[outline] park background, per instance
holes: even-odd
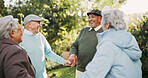
[[[74,42],[78,35],[81,29],[89,26],[87,12],[91,11],[93,9],[97,9],[102,10],[103,7],[107,6],[113,8],[118,8],[124,11],[126,15],[126,18],[127,24],[129,28],[127,31],[132,33],[136,38],[139,46],[143,53],[142,56],[141,60],[143,65],[142,66],[143,78],[148,78],[148,4],[147,6],[148,1],[146,0],[0,0],[0,17],[2,17],[8,15],[13,15],[14,17],[19,19],[19,23],[23,26],[23,20],[26,15],[31,14],[35,14],[40,16],[46,20],[42,23],[43,27],[39,30],[46,38],[51,46],[53,51],[57,54],[64,57],[66,59],[67,59],[69,50],[72,43]],[[46,66],[48,73],[51,77],[52,78],[74,78],[75,74],[75,66],[74,68],[68,67],[63,66],[46,59]]]

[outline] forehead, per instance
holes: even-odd
[[[93,14],[89,14],[89,17],[93,17],[91,16],[96,17],[100,17],[100,16]]]
[[[40,23],[40,21],[32,21],[29,23]]]

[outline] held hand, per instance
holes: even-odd
[[[71,67],[74,67],[76,63],[76,57],[73,53],[69,58],[68,60],[71,62]]]
[[[50,76],[47,76],[47,78],[50,78]]]
[[[64,63],[64,65],[69,66],[71,66],[71,62],[68,60],[67,59]]]

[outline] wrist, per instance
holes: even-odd
[[[75,54],[71,54],[70,57],[75,56],[77,56]]]

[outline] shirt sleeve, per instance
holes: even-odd
[[[45,48],[44,46],[45,52],[45,57],[50,60],[54,62],[56,62],[60,64],[63,64],[64,66],[65,59],[61,57],[52,51],[50,46],[48,42],[45,37],[43,37],[44,43]]]
[[[27,69],[27,65],[30,65],[28,64],[29,62],[27,58],[24,53],[23,54],[21,50],[16,50],[18,51],[14,51],[8,52],[10,53],[6,55],[4,63],[4,72],[6,75],[5,74],[6,77],[4,78],[34,78],[36,77],[32,77],[29,73]],[[31,70],[30,68],[29,70]]]
[[[91,62],[87,65],[86,70],[83,74],[78,77],[79,78],[105,78],[107,74],[110,70],[115,61],[116,54],[116,50],[114,49],[118,48],[113,44],[110,42],[105,42],[99,45],[96,53],[94,57]]]
[[[79,44],[78,46],[79,42],[79,38],[80,38],[83,31],[83,28],[80,33],[74,42],[73,42],[71,46],[69,55],[73,54],[77,55],[78,51],[78,48]]]

